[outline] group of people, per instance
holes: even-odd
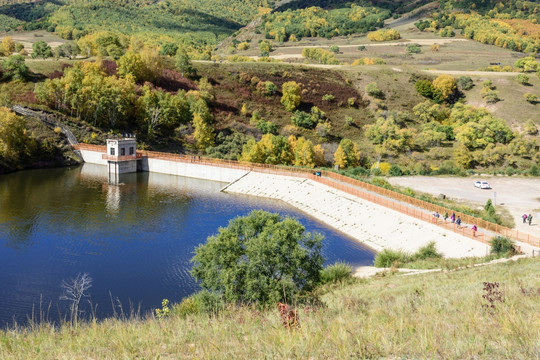
[[[450,219],[452,223],[456,223],[459,227],[460,226],[462,221],[460,217],[461,216],[457,216],[457,220],[454,211],[450,217]],[[444,221],[447,221],[448,217],[449,217],[448,212],[446,212],[443,217]],[[436,219],[440,218],[440,214],[437,212],[436,211],[433,215]]]
[[[462,222],[461,218],[458,214],[457,219],[454,212],[453,211],[450,217],[451,222],[457,224],[458,227],[460,227]],[[472,232],[473,230],[473,235],[476,236],[476,233],[478,229],[476,224],[474,224],[471,228]],[[440,214],[436,211],[433,215],[436,221],[440,218]],[[449,216],[448,212],[446,212],[443,217],[444,221],[446,222]]]
[[[527,215],[525,212],[522,216],[523,222],[524,223],[528,222],[529,226],[531,225],[532,221],[532,215],[530,214]]]

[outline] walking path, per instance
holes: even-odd
[[[438,269],[415,269],[399,268],[395,269],[385,268],[379,268],[372,266],[365,266],[357,267],[354,272],[352,276],[359,278],[368,278],[391,270],[395,270],[402,273],[403,276],[420,274],[432,272],[453,271],[461,270],[466,269],[472,267],[476,267],[517,260],[525,257],[525,255],[517,255],[510,258],[503,258],[497,259],[484,263],[477,264],[461,267],[454,269],[450,270]]]

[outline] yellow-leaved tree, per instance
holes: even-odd
[[[212,126],[198,113],[194,113],[193,116],[194,138],[197,142],[197,146],[202,152],[208,147],[214,145],[214,134]]]
[[[0,158],[6,162],[16,163],[21,156],[30,155],[34,141],[29,137],[26,131],[26,124],[24,118],[18,116],[6,107],[0,107]]]
[[[281,99],[281,102],[288,111],[292,112],[297,108],[301,101],[301,90],[299,84],[294,81],[285,82],[282,87],[282,91],[283,95]]]
[[[5,36],[2,40],[2,46],[7,56],[13,53],[15,49],[15,43],[10,36]]]
[[[451,76],[446,74],[442,74],[435,79],[432,84],[434,88],[440,92],[442,96],[444,101],[448,101],[454,96],[457,90],[456,80]]]
[[[334,155],[334,160],[335,164],[342,168],[355,167],[359,166],[360,160],[361,155],[357,145],[349,139],[342,139]]]

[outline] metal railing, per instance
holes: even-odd
[[[11,108],[14,112],[20,115],[34,117],[40,119],[44,123],[52,127],[57,127],[61,129],[61,131],[66,137],[71,146],[75,146],[79,144],[79,143],[74,135],[68,127],[54,117],[45,113],[36,111],[16,105]]]
[[[456,217],[460,217],[463,223],[474,224],[481,228],[540,248],[540,238],[469,215],[425,201],[333,172],[324,170],[317,170],[322,176],[315,175],[313,169],[300,168],[226,160],[195,156],[168,153],[142,150],[137,152],[137,156],[173,161],[253,171],[279,175],[291,176],[308,178],[333,188],[414,217],[434,224],[484,243],[488,243],[492,236],[487,233],[473,230],[466,226],[460,226],[453,222],[434,217],[432,213],[447,214],[454,213]],[[74,147],[80,150],[96,151],[106,153],[106,146],[80,144]]]

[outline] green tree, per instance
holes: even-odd
[[[159,51],[159,55],[172,57],[176,56],[178,49],[178,45],[174,43],[164,43],[166,44],[162,45]]]
[[[301,102],[301,90],[299,85],[293,81],[285,82],[282,87],[282,91],[283,95],[282,94],[281,102],[287,110],[291,112],[295,110]]]
[[[2,62],[3,78],[7,79],[20,80],[25,80],[28,76],[30,72],[26,64],[23,55],[18,55],[13,55],[6,59]]]
[[[51,47],[44,41],[36,41],[32,46],[33,51],[31,57],[33,58],[40,57],[44,59],[49,58],[53,56],[53,53]]]
[[[207,243],[197,247],[192,261],[193,265],[192,274],[203,288],[222,295],[226,302],[245,304],[258,304],[262,306],[273,306],[280,301],[294,302],[300,293],[311,290],[319,281],[324,260],[322,254],[322,235],[307,233],[298,220],[259,210],[255,210],[246,216],[233,219],[226,228],[220,228],[218,234],[208,238]]]
[[[190,56],[188,54],[184,48],[180,48],[177,52],[176,57],[176,65],[177,69],[181,72],[182,76],[186,76],[189,77],[195,74],[195,70],[192,65]]]
[[[271,51],[273,50],[272,43],[268,41],[264,40],[262,41],[261,41],[259,45],[260,55],[262,57],[268,57]]]
[[[144,78],[144,64],[140,55],[128,50],[117,62],[118,68],[118,75],[125,78],[128,74],[132,75],[135,79],[135,81],[139,81],[140,79]]]
[[[416,90],[418,94],[427,98],[432,98],[434,89],[433,90],[433,86],[431,82],[427,80],[420,80],[415,83],[415,90]]]
[[[170,135],[171,131],[183,122],[187,122],[189,115],[188,104],[182,93],[175,96],[169,93],[152,89],[145,85],[142,90],[142,96],[138,99],[139,103],[139,107],[141,110],[143,123],[149,137],[151,138],[158,134],[165,135]]]
[[[65,57],[71,59],[80,53],[80,51],[76,43],[74,42],[67,42],[55,48],[55,55],[57,58],[61,57]]]

